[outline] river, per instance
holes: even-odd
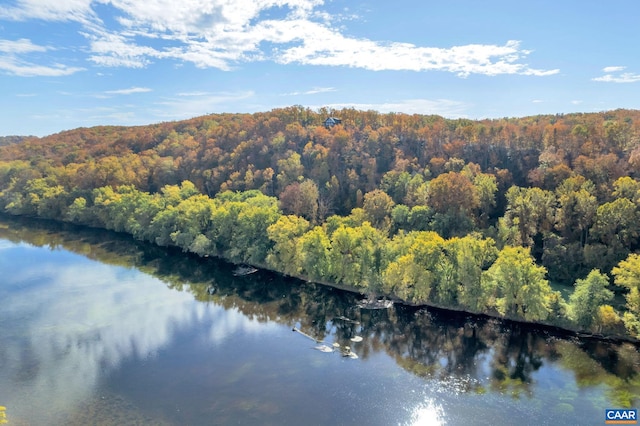
[[[640,407],[640,349],[632,344],[580,339],[551,330],[463,314],[395,305],[387,309],[359,309],[359,295],[261,271],[247,276],[235,276],[233,265],[144,244],[119,234],[36,221],[1,217],[0,222],[0,402],[0,424],[4,416],[10,425],[128,425],[132,424],[177,425],[531,425],[604,425],[605,408]]]

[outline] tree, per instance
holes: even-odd
[[[390,195],[397,204],[403,203],[407,194],[409,183],[411,176],[408,172],[404,171],[402,172],[394,170],[384,173],[380,187],[381,190]]]
[[[324,280],[329,278],[330,261],[329,256],[331,244],[329,239],[324,231],[322,227],[317,226],[310,231],[306,233],[300,238],[301,258],[301,265],[302,273],[313,279]]]
[[[279,172],[276,178],[278,186],[281,190],[291,183],[300,181],[303,179],[304,167],[301,162],[301,157],[298,153],[291,151],[287,158],[278,160],[278,168]]]
[[[484,273],[484,277],[488,282],[484,285],[497,289],[497,307],[500,314],[513,318],[521,318],[528,321],[545,320],[549,315],[548,297],[552,292],[548,282],[545,278],[546,270],[542,267],[536,265],[527,248],[519,247],[511,247],[507,246],[499,252],[496,262]]]
[[[634,179],[628,176],[624,176],[617,179],[613,184],[614,186],[614,190],[612,194],[614,198],[626,198],[635,203],[640,202],[640,183]]]
[[[581,176],[577,176],[565,180],[556,190],[559,207],[556,212],[556,227],[567,240],[572,241],[578,240],[583,247],[586,244],[589,230],[593,223],[598,205],[596,195],[595,185],[590,181],[585,179]]]
[[[269,238],[267,231],[268,227],[277,221],[280,216],[280,214],[275,203],[269,206],[263,206],[248,202],[237,216],[237,220],[231,241],[231,246],[228,253],[231,259],[245,262],[261,264],[265,261],[267,254],[273,243]]]
[[[479,200],[479,213],[478,221],[481,226],[487,226],[490,218],[496,205],[496,193],[498,189],[496,177],[494,175],[482,173],[478,173],[473,179],[473,183]]]
[[[620,286],[627,288],[629,292],[625,295],[626,301],[626,306],[628,310],[624,315],[624,323],[630,333],[636,337],[640,338],[640,254],[630,254],[626,259],[620,262],[617,266],[612,269],[612,273],[615,278],[615,283]]]
[[[391,262],[384,271],[382,277],[383,285],[382,289],[386,292],[393,294],[402,299],[415,303],[428,303],[434,279],[432,272],[426,269],[421,264],[417,263],[413,254],[406,254]]]
[[[460,304],[473,312],[486,312],[491,294],[482,285],[482,274],[496,259],[498,251],[495,245],[495,241],[491,239],[482,239],[475,235],[470,235],[459,239],[455,239],[451,245],[451,250],[453,250],[456,258],[457,279],[457,283],[459,287],[459,294],[458,299]]]
[[[601,306],[613,298],[613,292],[607,289],[609,282],[608,277],[597,270],[592,270],[585,279],[578,279],[575,284],[575,289],[569,299],[570,318],[582,329],[589,330],[595,322],[597,318],[598,312]]]
[[[385,231],[389,229],[391,221],[390,220],[390,215],[395,204],[391,197],[381,190],[377,189],[376,190],[369,192],[364,195],[364,199],[363,208],[368,219],[374,227]]]
[[[619,198],[611,202],[606,203],[598,207],[596,213],[595,222],[592,228],[593,236],[601,240],[605,244],[616,249],[629,248],[636,242],[640,233],[640,219],[636,205],[627,198]]]
[[[426,206],[417,205],[411,208],[408,219],[408,226],[409,230],[416,231],[424,231],[431,230],[434,213],[432,209]]]
[[[531,247],[534,243],[534,237],[543,232],[551,229],[554,223],[555,197],[553,193],[537,188],[524,188],[513,186],[507,192],[506,196],[507,200],[507,209],[504,216],[499,221],[500,233],[505,243],[511,245],[520,245],[526,247]]]
[[[640,314],[640,254],[630,254],[626,259],[620,262],[617,266],[613,268],[612,273],[615,278],[615,283],[620,286],[627,288],[629,292],[626,296],[628,309],[635,314]]]
[[[434,232],[411,232],[411,233],[394,238],[393,244],[395,248],[396,259],[390,262],[382,274],[383,290],[407,299],[414,303],[425,303],[431,300],[432,291],[438,279],[436,271],[437,265],[442,257],[442,247],[445,240]]]
[[[273,224],[267,228],[268,237],[275,243],[267,257],[267,264],[276,270],[281,271],[285,274],[294,275],[299,273],[300,265],[300,251],[298,246],[299,238],[307,232],[310,226],[308,221],[297,216],[292,215],[282,216]]]
[[[285,213],[288,213],[303,217],[313,223],[317,220],[319,193],[317,185],[312,180],[306,180],[301,183],[295,182],[285,187],[279,197],[281,207]]]
[[[456,172],[449,172],[440,175],[429,182],[428,197],[429,206],[437,213],[448,214],[455,216],[472,214],[470,213],[478,207],[480,202],[478,194],[471,181],[463,174]]]
[[[337,282],[355,286],[374,289],[379,285],[380,275],[385,266],[384,261],[386,257],[384,253],[386,240],[379,230],[372,227],[367,221],[361,225],[354,227],[341,226],[331,234],[331,250],[330,255],[331,275]]]
[[[391,221],[392,227],[390,233],[392,235],[402,229],[406,229],[408,225],[410,210],[406,205],[401,204],[394,206],[391,212]]]

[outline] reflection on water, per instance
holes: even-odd
[[[444,416],[442,407],[432,401],[428,401],[423,404],[420,404],[415,407],[411,415],[410,426],[439,426],[445,424],[443,418]]]
[[[640,406],[640,354],[636,346],[578,339],[545,330],[484,318],[399,306],[378,310],[359,309],[356,295],[261,272],[245,277],[234,277],[233,266],[141,244],[108,232],[79,230],[58,225],[2,219],[0,226],[0,402],[13,424],[89,424],[99,419],[103,424],[480,424],[601,424],[604,408]]]

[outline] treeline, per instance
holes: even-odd
[[[640,164],[640,111],[621,110],[594,114],[577,114],[476,121],[438,117],[341,110],[312,111],[298,106],[254,114],[217,114],[180,122],[134,127],[98,127],[71,131],[0,147],[0,209],[9,213],[55,218],[132,233],[136,238],[179,246],[186,250],[264,265],[287,273],[390,293],[414,303],[428,303],[537,320],[551,314],[575,322],[579,316],[555,293],[515,280],[511,305],[508,291],[499,288],[501,277],[513,277],[503,262],[520,264],[521,273],[531,266],[530,275],[557,283],[606,283],[604,290],[625,292],[626,312],[588,310],[592,322],[607,316],[610,328],[622,327],[620,317],[637,336],[638,273],[624,280],[618,272],[635,269],[640,235],[640,182],[636,179]],[[234,210],[222,234],[184,231],[180,221],[191,221],[178,207],[196,194],[212,203],[268,203],[269,209],[260,213],[263,226]],[[182,191],[185,183],[195,193],[173,202],[164,191]],[[322,121],[329,116],[341,117],[342,125],[326,128]],[[530,294],[540,294],[540,305],[522,303]],[[237,221],[255,224],[240,232]],[[162,220],[176,222],[175,229],[164,227]],[[468,256],[478,256],[473,267],[466,264]],[[609,304],[609,293],[604,292],[602,306]],[[139,207],[140,196],[151,206]],[[129,200],[121,205],[112,197]]]
[[[272,279],[266,287],[261,279],[235,279],[228,267],[217,262],[200,262],[177,257],[167,257],[166,253],[148,246],[141,246],[112,234],[60,227],[53,230],[50,224],[27,221],[5,221],[0,217],[0,238],[47,247],[59,247],[110,264],[139,269],[163,281],[169,288],[192,293],[197,300],[214,303],[240,312],[249,317],[269,320],[304,330],[317,339],[324,340],[330,334],[342,345],[351,345],[350,338],[356,333],[366,338],[359,344],[359,356],[365,360],[383,348],[401,366],[417,376],[438,378],[444,375],[462,378],[463,385],[456,391],[478,393],[493,390],[516,397],[533,393],[536,374],[543,365],[541,358],[552,359],[577,377],[578,388],[605,387],[608,398],[618,407],[634,407],[640,394],[640,353],[632,346],[591,341],[587,344],[567,341],[563,338],[551,338],[528,327],[480,318],[469,319],[467,315],[450,315],[431,310],[396,308],[393,315],[372,315],[370,311],[353,309],[356,299],[341,292],[330,292],[323,286],[291,286],[291,279]],[[343,320],[345,314],[356,320],[358,324]],[[487,363],[488,373],[476,366]],[[208,293],[212,285],[216,290],[214,296]],[[615,359],[615,370],[610,369],[611,361]]]
[[[139,239],[153,242],[162,246],[175,246],[202,256],[216,256],[266,267],[286,274],[322,282],[338,283],[367,293],[384,294],[415,304],[428,304],[527,321],[544,322],[559,326],[597,332],[623,334],[625,324],[632,336],[639,336],[640,301],[637,283],[640,276],[640,255],[631,255],[612,270],[617,283],[630,289],[626,311],[622,318],[609,304],[613,297],[607,276],[594,269],[585,279],[577,280],[575,289],[567,304],[558,291],[552,290],[546,278],[546,269],[536,264],[527,248],[507,245],[499,249],[495,241],[475,233],[464,236],[445,239],[433,231],[399,231],[393,236],[371,225],[371,212],[367,209],[356,209],[348,216],[331,216],[321,225],[314,225],[303,217],[281,214],[276,198],[267,196],[256,190],[241,192],[222,192],[211,198],[200,193],[191,182],[166,186],[154,194],[140,191],[129,185],[107,186],[75,194],[68,193],[62,186],[50,186],[45,178],[28,180],[23,192],[5,191],[0,194],[0,206],[9,213],[55,219],[128,233]]]
[[[30,138],[36,138],[33,136],[24,136],[13,135],[9,136],[0,136],[0,146],[3,146],[22,142],[24,140]]]

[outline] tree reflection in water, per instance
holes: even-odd
[[[379,351],[387,352],[401,366],[415,375],[438,381],[450,392],[463,393],[497,392],[518,398],[531,396],[536,378],[546,364],[558,364],[573,374],[579,388],[605,386],[608,399],[618,407],[632,407],[640,405],[640,352],[637,345],[593,340],[582,340],[551,329],[432,309],[396,305],[389,309],[367,310],[356,307],[359,295],[262,271],[249,276],[237,277],[232,274],[234,266],[214,259],[203,259],[174,250],[161,248],[137,242],[126,236],[100,230],[81,229],[61,224],[2,217],[0,221],[0,238],[41,246],[59,247],[108,264],[137,268],[160,279],[173,289],[192,293],[196,300],[206,303],[216,303],[227,309],[234,308],[249,318],[263,322],[272,321],[298,328],[319,341],[337,342],[342,346],[351,346],[361,359],[365,359]],[[427,405],[414,416],[437,415],[437,407]],[[569,403],[559,403],[560,409],[572,409]],[[350,341],[355,336],[362,336],[362,342]]]

